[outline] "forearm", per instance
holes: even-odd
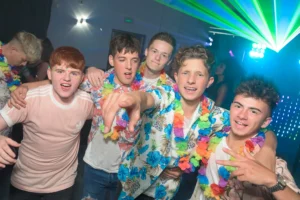
[[[50,84],[50,80],[46,80],[42,81],[38,81],[38,82],[25,83],[21,85],[24,86],[28,88],[29,89],[33,89],[38,87],[41,86],[45,85]]]
[[[273,197],[274,196],[276,200],[300,200],[300,195],[298,194],[290,188],[288,187],[290,186],[285,186],[287,187],[283,190],[278,191],[273,193]]]
[[[277,140],[275,134],[271,131],[267,131],[266,136],[265,142],[261,150],[254,156],[256,160],[266,167],[274,172],[275,170],[276,160],[276,156]]]
[[[148,109],[153,108],[155,104],[155,100],[153,96],[152,95],[152,94],[146,92],[138,91],[140,92],[136,92],[139,97],[141,104],[140,103],[141,107],[141,112],[142,112]]]

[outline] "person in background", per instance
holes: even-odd
[[[42,46],[43,48],[41,58],[39,61],[31,65],[29,65],[29,64],[22,68],[20,73],[22,82],[23,83],[38,81],[44,80],[47,79],[47,70],[49,66],[49,62],[50,56],[54,49],[53,50],[53,46],[49,38],[47,38],[42,41]]]
[[[34,63],[38,61],[41,56],[42,46],[40,41],[37,37],[30,33],[26,32],[18,32],[12,39],[12,40],[5,44],[0,41],[0,110],[4,107],[10,97],[10,92],[16,90],[17,86],[21,84],[19,75],[18,74],[19,68],[29,63]],[[13,167],[9,167],[0,171],[0,200],[8,200],[10,181],[10,176],[12,168]],[[11,128],[9,127],[0,131],[0,135],[8,136],[11,137]]]
[[[226,109],[229,109],[234,96],[234,92],[235,86],[239,83],[242,78],[244,74],[242,67],[239,64],[235,58],[228,58],[224,60],[220,62],[220,63],[216,68],[215,73],[215,77],[214,75],[215,80],[211,87],[207,89],[206,93],[208,97],[215,101],[216,105]]]

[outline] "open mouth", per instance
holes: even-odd
[[[235,123],[240,126],[244,127],[248,126],[247,125],[239,121],[236,121],[235,119]]]
[[[132,73],[131,72],[127,72],[125,73],[124,74],[126,79],[130,79],[132,77]]]
[[[195,92],[197,89],[193,87],[184,87],[184,89],[188,92]]]
[[[71,89],[71,84],[64,83],[62,84],[61,85],[62,90],[66,91],[67,89],[68,91],[70,87]]]

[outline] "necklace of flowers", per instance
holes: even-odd
[[[180,101],[181,97],[178,91],[177,85],[174,88],[175,92],[174,111],[174,116],[173,125],[175,137],[175,141],[177,150],[176,151],[179,156],[178,165],[179,168],[187,173],[192,172],[199,166],[199,163],[202,158],[201,152],[197,152],[193,155],[187,154],[190,133],[184,138],[184,112],[182,108],[182,105]],[[200,99],[201,105],[201,111],[200,109],[201,115],[192,126],[190,130],[194,130],[198,126],[200,130],[208,128],[211,126],[211,122],[209,120],[209,111],[208,107],[209,105],[208,98],[203,95]],[[198,142],[205,144],[204,148],[201,143],[200,147],[206,149],[205,146],[209,140],[209,136],[203,136]]]
[[[157,86],[165,85],[167,80],[167,76],[164,70],[165,69],[161,70],[160,74],[159,79],[157,82],[157,83],[156,87]],[[146,62],[143,62],[140,67],[138,71],[138,73],[140,73],[143,78],[144,76],[144,74],[146,66]]]
[[[220,198],[224,193],[228,184],[228,182],[230,175],[235,169],[235,167],[227,166],[221,166],[218,171],[218,172],[220,179],[218,184],[214,183],[209,183],[209,181],[207,177],[206,178],[207,159],[202,159],[201,161],[202,165],[198,171],[198,181],[200,185],[200,187],[204,192],[205,197],[209,198],[209,199],[213,198],[214,199],[219,200]],[[245,146],[248,151],[248,152],[253,153],[254,150],[256,146],[262,147],[264,143],[265,139],[265,129],[262,129],[256,136],[249,139],[245,141],[245,145],[240,147],[240,151],[239,154],[243,155],[243,152]],[[216,148],[222,140],[223,137],[228,137],[227,130],[222,129],[224,130],[221,132],[216,132],[214,136],[207,143],[208,145],[206,154],[210,155],[211,153],[215,152]],[[234,160],[234,159],[231,155],[230,160]]]
[[[127,112],[124,112],[122,116],[116,116],[116,124],[109,133],[104,134],[104,139],[109,138],[114,141],[118,140],[119,136],[119,132],[125,130],[128,124],[129,120],[129,118]],[[107,78],[104,83],[102,93],[101,92],[102,97],[100,101],[100,105],[103,105],[103,103],[109,94],[110,94],[116,89],[116,85],[114,81],[115,76],[114,71],[107,77]],[[138,90],[142,87],[143,83],[141,74],[137,72],[134,80],[130,87],[132,91],[134,91]],[[100,129],[103,133],[104,129],[104,124],[100,124]]]
[[[2,73],[3,73],[5,77],[5,81],[9,90],[12,92],[13,91],[21,84],[20,77],[18,74],[18,71],[16,67],[8,64],[5,57],[4,56],[2,52],[2,44],[0,41],[0,69]]]

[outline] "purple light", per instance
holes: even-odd
[[[231,57],[234,57],[234,55],[231,49],[229,52],[229,53]]]

